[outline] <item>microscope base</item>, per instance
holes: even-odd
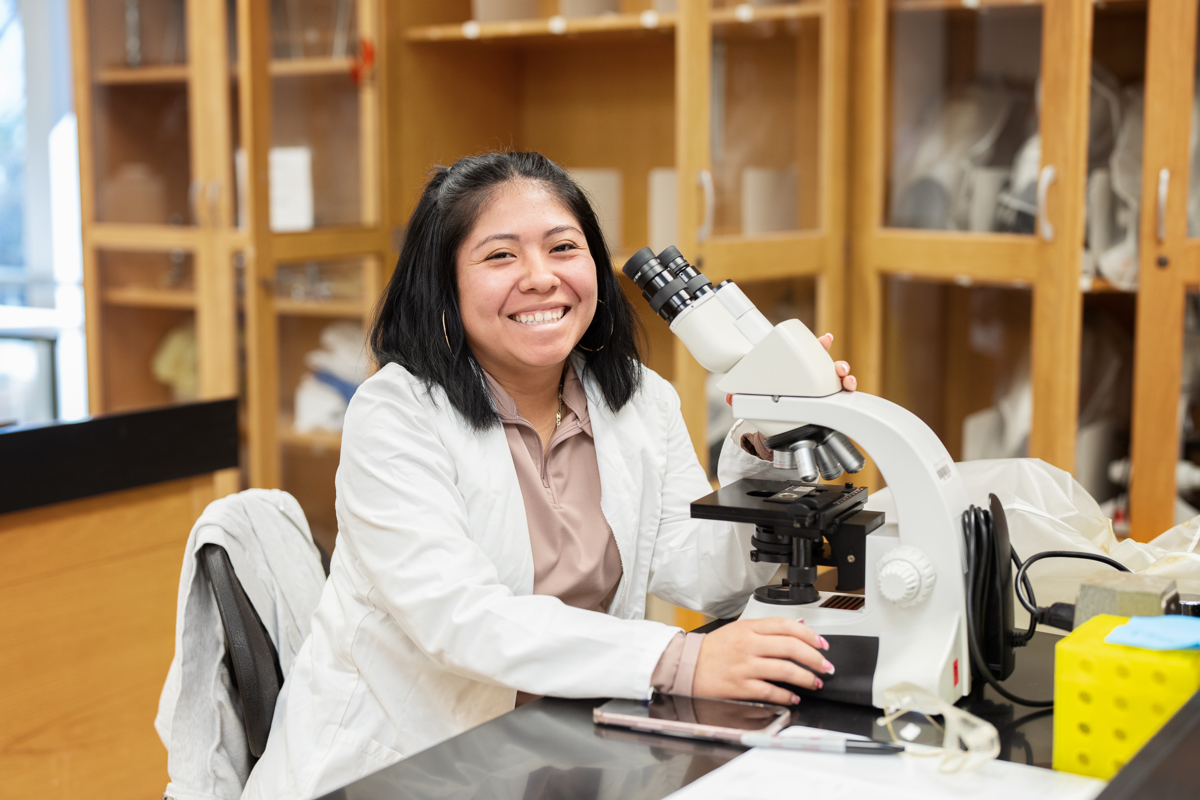
[[[839,666],[834,675],[823,677],[824,688],[815,691],[784,684],[780,685],[791,690],[801,697],[802,701],[811,698],[868,706],[872,706],[873,687],[879,652],[879,638],[874,636],[844,635],[832,634],[826,637],[830,646],[827,657]]]
[[[837,692],[830,691],[834,684],[825,679],[825,689],[810,693],[811,697],[882,707],[884,691],[900,683],[913,683],[953,703],[970,690],[969,663],[961,657],[962,643],[961,638],[962,614],[928,605],[916,614],[883,601],[869,587],[866,596],[822,592],[817,602],[801,605],[766,604],[751,598],[740,619],[784,618],[802,621],[832,644],[827,657],[838,668],[834,678],[840,686]],[[869,655],[861,648],[866,642],[871,648]],[[834,648],[835,640],[842,643]]]

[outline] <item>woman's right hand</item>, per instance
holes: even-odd
[[[801,622],[779,618],[734,621],[704,636],[693,679],[693,694],[700,697],[720,698],[793,705],[800,699],[790,691],[773,685],[769,680],[812,689],[820,689],[823,685],[820,675],[833,674],[833,666],[821,652],[828,649],[828,643]]]

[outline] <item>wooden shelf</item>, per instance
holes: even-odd
[[[557,17],[491,22],[469,21],[457,24],[412,27],[407,30],[407,39],[416,42],[531,39],[550,40],[562,36],[615,33],[636,34],[673,31],[678,21],[678,14],[648,11],[639,13],[610,14],[592,17],[570,18]],[[822,15],[825,6],[817,0],[805,0],[792,4],[768,7],[741,6],[714,10],[711,17],[714,24],[743,24],[762,21],[797,19]]]
[[[891,0],[888,7],[893,11],[957,10],[975,10],[1001,8],[1015,8],[1042,7],[1046,0],[976,0],[970,6],[963,0]],[[1147,0],[1093,0],[1098,11],[1107,6],[1127,6],[1139,4],[1145,5]]]
[[[130,286],[132,287],[112,287],[104,289],[102,294],[103,302],[108,305],[130,307],[184,309],[194,309],[196,304],[194,292],[189,290],[156,289]]]
[[[484,40],[530,38],[548,39],[559,36],[601,33],[630,33],[674,30],[677,14],[632,13],[568,19],[559,17],[481,23],[473,21],[455,24],[414,27],[407,30],[408,41],[421,42]]]
[[[365,316],[363,303],[359,301],[336,300],[330,301],[299,301],[288,298],[277,297],[274,301],[276,313],[282,316],[299,316],[360,319]]]
[[[186,83],[189,76],[189,67],[186,63],[143,67],[111,67],[97,70],[93,81],[98,85],[140,85]],[[293,77],[339,75],[349,75],[354,65],[354,59],[349,57],[337,58],[276,59],[270,62],[269,71],[272,77]],[[236,76],[236,65],[230,71],[231,78]]]
[[[824,12],[824,4],[815,0],[801,0],[803,1],[785,5],[758,7],[746,4],[730,8],[714,9],[711,13],[711,19],[714,24],[748,23],[766,21],[780,21],[821,16]]]
[[[988,8],[1038,7],[1043,6],[1043,0],[976,0],[970,6],[963,0],[891,0],[889,6],[892,11],[953,10],[978,10]]]
[[[295,430],[293,416],[289,413],[281,413],[279,419],[279,441],[285,446],[340,450],[341,442],[341,433],[325,431],[301,432]]]
[[[355,62],[353,58],[348,57],[338,58],[322,58],[280,59],[272,60],[269,65],[269,72],[272,77],[296,77],[303,76],[348,75],[351,71]]]
[[[186,83],[189,75],[189,67],[186,63],[140,67],[110,67],[97,70],[94,77],[94,82],[99,85],[140,85]]]
[[[1101,277],[1095,277],[1089,278],[1081,276],[1081,290],[1086,293],[1095,294],[1113,293],[1130,294],[1136,294],[1136,292],[1131,292],[1118,288],[1106,279]]]

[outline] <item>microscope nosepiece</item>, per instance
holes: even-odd
[[[865,465],[865,459],[855,446],[842,434],[836,431],[831,431],[824,444],[849,473],[856,473],[862,470]]]

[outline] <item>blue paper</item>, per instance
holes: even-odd
[[[1131,646],[1145,649],[1163,650],[1200,649],[1200,617],[1192,617],[1177,615],[1164,615],[1151,617],[1131,617],[1128,622],[1113,629],[1105,638],[1105,643]]]

